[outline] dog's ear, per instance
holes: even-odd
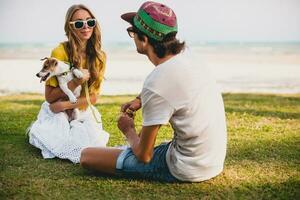
[[[45,58],[39,59],[42,61],[48,59],[48,57],[43,57]]]
[[[54,66],[56,66],[58,63],[59,62],[55,59],[51,59],[53,58],[49,59],[49,65]]]

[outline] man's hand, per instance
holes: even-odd
[[[126,113],[128,109],[134,112],[140,109],[142,105],[141,104],[141,100],[137,98],[133,100],[122,105],[121,107],[121,111],[122,113]]]
[[[127,133],[132,132],[132,131],[135,132],[134,120],[125,113],[122,113],[118,120],[118,127],[126,137]]]

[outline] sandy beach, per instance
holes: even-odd
[[[221,46],[217,45],[201,45],[191,47],[187,50],[191,51],[199,64],[206,64],[213,73],[222,92],[247,92],[270,93],[300,93],[300,45],[282,46],[266,46],[252,45],[236,46],[225,45]],[[0,48],[0,94],[5,94],[25,92],[44,93],[44,86],[34,75],[40,70],[42,63],[39,59],[50,55],[52,47],[48,46],[46,47],[26,46],[22,48]],[[146,57],[136,53],[134,47],[131,45],[118,48],[108,48],[107,53],[107,69],[105,75],[106,79],[102,88],[102,94],[110,95],[123,94],[135,94],[140,92],[144,79],[151,71],[153,67]]]

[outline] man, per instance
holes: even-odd
[[[122,114],[118,122],[118,126],[125,136],[131,147],[124,150],[109,148],[88,148],[83,150],[80,163],[83,167],[95,169],[107,173],[114,173],[132,177],[138,177],[169,182],[183,181],[194,182],[207,180],[220,174],[222,170],[226,153],[226,143],[227,139],[224,107],[222,97],[216,88],[215,82],[210,78],[209,74],[201,64],[192,62],[183,51],[185,44],[180,42],[176,39],[177,27],[177,21],[174,11],[162,4],[154,2],[145,2],[136,13],[125,13],[120,17],[132,25],[127,30],[129,34],[134,40],[138,52],[147,56],[156,68],[146,78],[141,94],[134,100],[123,105],[121,109]],[[154,148],[156,137],[159,132],[160,126],[170,122],[174,131],[174,136],[171,142],[167,144],[162,144]],[[134,125],[133,113],[142,107],[143,127],[138,135]]]

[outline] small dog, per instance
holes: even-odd
[[[63,92],[67,95],[71,103],[76,103],[81,91],[81,86],[79,86],[72,92],[68,87],[68,82],[72,80],[74,78],[73,74],[74,75],[78,78],[82,78],[83,77],[83,73],[78,69],[54,58],[48,58],[46,57],[40,60],[45,60],[43,64],[43,68],[40,72],[35,75],[40,78],[41,78],[40,82],[45,81],[54,76],[56,76],[59,84],[59,86]],[[73,120],[78,118],[79,110],[76,108],[70,111],[73,111],[70,113],[67,111],[66,113],[68,117],[69,121]]]

